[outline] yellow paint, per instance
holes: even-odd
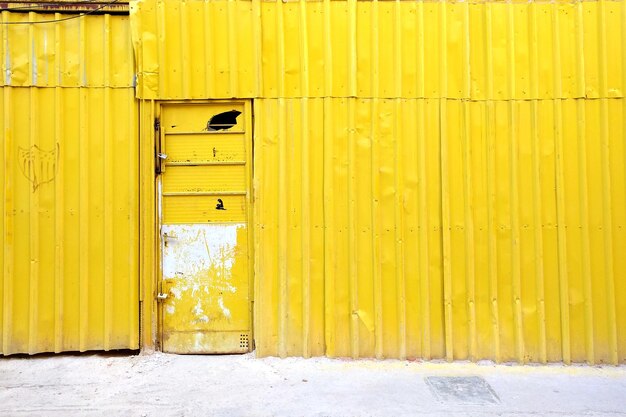
[[[626,177],[624,156],[626,8],[623,1],[502,2],[343,1],[141,0],[131,2],[131,16],[90,16],[57,25],[19,25],[2,27],[3,169],[2,274],[3,345],[6,352],[37,350],[44,345],[48,310],[72,325],[54,324],[55,349],[66,349],[63,338],[79,338],[78,348],[98,347],[90,333],[128,324],[105,310],[119,293],[91,276],[102,269],[105,283],[116,282],[118,249],[137,261],[141,280],[142,344],[149,348],[157,337],[155,296],[160,289],[159,224],[234,223],[247,225],[248,272],[254,267],[254,335],[259,356],[279,355],[470,359],[499,361],[619,363],[626,361],[626,260],[620,254],[626,243]],[[116,173],[139,185],[138,199],[120,208],[102,203],[105,210],[127,217],[96,216],[92,205],[118,195],[118,182],[92,176],[90,165],[81,164],[63,178],[76,188],[50,195],[49,167],[35,170],[18,162],[36,144],[53,162],[55,141],[39,134],[44,131],[64,141],[102,133],[117,140],[139,137],[139,156],[138,180],[122,168]],[[210,104],[229,111],[233,97],[248,104],[245,129],[207,135],[189,108]],[[159,150],[169,157],[160,190],[154,180],[155,120],[167,106],[182,117],[160,131],[180,140]],[[172,340],[173,345],[221,346],[238,343],[233,335]],[[137,228],[140,244],[117,245],[117,221]],[[75,143],[72,162],[99,158],[95,150]],[[69,259],[65,264],[33,256],[54,241],[54,259]],[[3,12],[3,20],[44,19],[42,15]],[[46,110],[62,107],[73,110],[61,124]],[[54,311],[44,288],[67,288],[73,296],[54,290]],[[55,205],[53,235],[45,214],[51,200]],[[230,209],[213,217],[217,197]],[[40,239],[20,240],[14,232],[23,230]],[[37,278],[54,269],[54,284]],[[205,164],[196,176],[188,159]],[[254,109],[254,150],[248,143]],[[108,150],[102,160],[117,168]],[[79,114],[78,127],[65,134]],[[137,103],[138,116],[127,110]],[[128,297],[124,309],[137,302]],[[104,229],[101,246],[95,238]],[[114,135],[122,126],[127,135]],[[64,210],[73,201],[76,211]]]
[[[0,78],[0,86],[27,87],[31,86],[46,87],[128,88],[133,86],[134,64],[132,45],[129,40],[130,34],[129,16],[120,15],[90,15],[53,24],[45,23],[32,25],[26,24],[16,24],[2,25],[2,40],[0,47],[2,74]],[[18,13],[4,11],[0,14],[3,22],[35,22],[62,19],[68,14]]]
[[[163,351],[181,353],[222,353],[245,352],[249,351],[249,344],[241,345],[241,339],[250,337],[250,312],[248,292],[249,281],[248,266],[248,230],[245,223],[221,224],[163,225],[163,268],[162,293],[169,297],[162,302],[163,331],[162,336]]]
[[[245,352],[251,350],[251,319],[248,215],[250,172],[249,162],[251,131],[250,108],[247,102],[163,104],[160,112],[161,152],[167,155],[162,164],[163,175],[159,176],[162,202],[161,247],[161,293],[165,298],[161,304],[162,327],[161,331],[162,349],[167,352],[186,353],[222,353]],[[220,126],[225,128],[211,131],[213,116],[233,110],[240,111],[235,124]]]
[[[274,355],[435,358],[532,362],[623,362],[626,358],[626,280],[626,265],[618,254],[626,239],[624,149],[624,57],[626,8],[622,2],[489,2],[241,1],[190,1],[185,3],[142,0],[131,3],[131,25],[138,66],[138,97],[147,100],[241,97],[254,99],[255,339],[259,356]]]
[[[139,297],[139,200],[138,196],[139,176],[137,109],[134,101],[132,53],[129,37],[128,17],[101,15],[67,21],[56,25],[2,25],[0,29],[2,61],[0,120],[2,135],[0,177],[2,188],[0,234],[3,249],[0,254],[1,283],[0,288],[1,354],[124,349],[139,349],[138,301]],[[4,23],[62,16],[2,12]]]
[[[466,102],[458,100],[330,99],[263,99],[255,101],[255,140],[257,272],[256,342],[259,355],[327,355],[361,357],[416,357],[531,362],[568,361],[596,363],[623,362],[625,342],[621,324],[625,317],[622,259],[612,258],[613,273],[606,274],[606,253],[625,239],[621,206],[625,197],[623,163],[623,102],[617,99],[597,100]],[[443,182],[449,195],[447,210],[441,205]],[[611,243],[607,243],[606,220],[611,219]]]
[[[624,96],[624,45],[621,41],[623,1],[556,1],[511,2],[491,1],[438,2],[424,1],[330,1],[192,0],[187,2],[140,0],[130,2],[132,31],[138,65],[138,96],[146,99],[328,97],[442,98],[484,100],[579,98],[614,98]]]

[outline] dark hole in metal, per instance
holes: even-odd
[[[207,123],[206,128],[203,130],[211,131],[226,130],[231,128],[237,124],[237,118],[241,113],[240,111],[234,110],[229,111],[217,114],[211,117]]]

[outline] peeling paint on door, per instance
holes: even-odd
[[[164,302],[163,318],[164,330],[164,344],[168,351],[187,352],[207,352],[223,349],[216,346],[212,337],[200,335],[212,332],[236,332],[231,336],[238,346],[241,332],[248,328],[248,315],[247,228],[245,222],[235,224],[196,224],[166,225],[162,226],[163,242],[163,290],[167,297]],[[223,341],[223,334],[218,340]]]
[[[239,117],[234,136],[231,131],[199,129],[213,113],[220,113],[224,104],[163,105],[162,149],[167,149],[162,179],[163,209],[161,231],[161,325],[162,347],[164,351],[178,353],[231,353],[248,351],[251,325],[250,308],[249,242],[247,216],[249,174],[248,149],[249,132],[245,113]],[[238,155],[237,162],[222,160],[225,154]],[[245,103],[238,103],[240,109],[244,111]]]
[[[188,322],[193,323],[201,323],[230,322],[232,318],[231,309],[227,307],[224,300],[230,301],[229,296],[238,292],[237,285],[241,286],[241,280],[234,268],[238,256],[244,255],[246,224],[214,225],[203,225],[165,225],[162,230],[170,236],[176,236],[176,240],[172,242],[168,237],[163,250],[163,279],[169,285],[176,284],[170,290],[172,296],[167,302],[166,316],[182,309],[191,313]],[[244,237],[238,247],[237,234]],[[195,302],[195,306],[190,309],[189,301]]]

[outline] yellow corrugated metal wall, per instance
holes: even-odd
[[[256,305],[257,347],[259,354],[352,356],[357,357],[413,357],[436,358],[445,356],[444,337],[441,218],[441,170],[439,142],[439,100],[326,98],[322,99],[264,99],[255,101],[255,168],[257,243]]]
[[[582,98],[622,98],[624,89],[623,38],[624,7],[622,1],[470,1],[462,2],[325,0],[321,1],[201,0],[176,1],[162,0],[138,0],[130,3],[138,68],[138,97],[161,99],[343,97],[398,98],[449,98],[479,100]]]
[[[255,101],[256,143],[255,171],[257,235],[257,345],[260,355],[304,355],[410,357],[536,362],[557,361],[621,362],[625,358],[626,261],[617,255],[625,242],[624,104],[622,100],[559,100],[476,102],[459,100],[326,98],[322,99],[264,99]]]
[[[137,107],[134,99],[132,46],[130,40],[128,17],[105,15],[74,18],[57,23],[22,24],[65,18],[69,15],[3,12],[1,25],[0,128],[2,135],[0,181],[2,192],[0,234],[3,244],[0,260],[1,275],[0,296],[2,354],[139,348],[138,157]]]
[[[255,339],[259,355],[414,357],[532,362],[560,361],[621,362],[626,361],[626,260],[619,255],[626,242],[624,60],[626,9],[623,1],[501,2],[343,1],[170,1],[142,0],[131,3],[131,22],[139,71],[137,94],[143,99],[253,98],[255,115]]]

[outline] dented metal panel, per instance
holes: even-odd
[[[0,234],[3,243],[0,255],[1,280],[0,297],[2,354],[123,349],[138,349],[138,283],[139,279],[138,236],[138,143],[137,114],[132,89],[94,88],[27,88],[1,87],[0,92],[0,127],[3,137],[0,153],[0,183],[2,187]]]
[[[147,100],[226,98],[254,98],[254,169],[255,338],[259,356],[279,355],[470,359],[492,359],[497,361],[618,363],[626,361],[626,263],[618,254],[625,243],[624,98],[624,58],[626,11],[625,2],[603,1],[514,2],[340,1],[169,1],[141,0],[131,3],[131,27],[138,68],[137,96]],[[177,225],[250,218],[249,207],[237,184],[222,189],[200,182],[186,188],[176,179],[163,179],[163,219]],[[194,148],[209,156],[214,145],[193,146],[193,137],[181,135],[181,143],[171,149],[178,159],[163,175],[187,175],[184,154]],[[235,211],[215,213],[216,197]],[[233,174],[240,156],[231,148]],[[196,131],[208,127],[205,120],[194,125]],[[214,176],[226,187],[225,175]]]
[[[75,15],[34,13],[20,13],[4,11],[0,13],[3,24],[0,25],[0,62],[2,73],[0,77],[0,86],[25,87],[89,87],[130,88],[134,87],[134,61],[130,33],[129,17],[121,15],[90,15],[79,17]]]
[[[626,361],[626,281],[626,259],[617,255],[626,240],[626,175],[624,168],[624,104],[622,99],[473,102],[458,100],[406,100],[330,98],[255,100],[255,172],[259,189],[255,202],[256,260],[256,338],[258,355],[317,355],[392,358],[490,359],[495,361],[620,363]]]
[[[482,100],[624,97],[624,44],[622,40],[625,7],[622,1],[436,1],[321,1],[203,0],[177,1],[140,0],[131,2],[131,25],[138,65],[138,97],[164,99],[172,98],[291,97],[450,98]]]
[[[123,349],[139,349],[139,218],[138,126],[132,79],[133,69],[127,17],[106,15],[79,17],[53,24],[12,24],[17,22],[44,21],[61,15],[2,12],[1,38],[2,72],[0,79],[0,128],[2,135],[0,178],[2,189],[0,234],[3,244],[0,260],[2,275],[0,288],[1,342],[1,354]]]
[[[160,121],[161,151],[164,155],[160,179],[162,224],[160,229],[161,243],[161,303],[162,349],[167,352],[186,353],[224,353],[247,352],[251,347],[251,314],[249,245],[250,233],[248,226],[249,205],[251,116],[249,103],[244,102],[162,104]]]
[[[255,176],[258,186],[255,202],[256,283],[255,314],[257,355],[404,358],[445,358],[443,287],[443,268],[441,190],[441,156],[439,144],[439,100],[390,100],[343,98],[255,100]]]

